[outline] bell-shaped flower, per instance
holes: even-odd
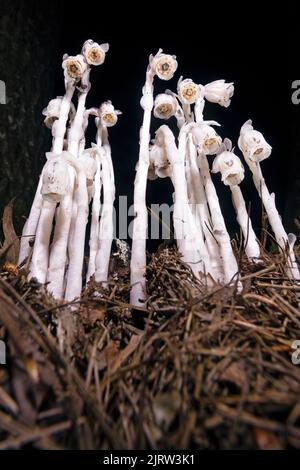
[[[170,177],[172,172],[170,163],[167,157],[164,147],[161,146],[156,143],[150,147],[150,151],[149,156],[150,162],[148,174],[148,179],[156,179],[157,177],[162,178]]]
[[[93,147],[86,149],[82,152],[82,153],[78,159],[82,169],[83,169],[86,176],[87,182],[87,186],[92,186],[97,169],[96,158],[97,148]]]
[[[104,62],[106,53],[109,49],[109,45],[108,43],[100,44],[100,45],[96,42],[94,42],[94,41],[90,39],[86,41],[85,42],[82,49],[82,54],[85,58],[86,62],[90,65],[96,65],[94,66],[100,65]]]
[[[231,147],[224,150],[221,146],[221,152],[216,156],[214,160],[212,169],[212,173],[216,173],[220,172],[222,180],[224,184],[230,186],[234,186],[240,184],[244,177],[244,168],[241,162],[240,158],[231,151]]]
[[[165,80],[170,80],[173,76],[176,70],[177,70],[178,64],[176,60],[176,56],[162,53],[161,49],[155,56],[150,58],[150,65],[153,71],[160,79]]]
[[[222,141],[221,137],[220,137],[212,126],[213,125],[220,125],[214,121],[204,121],[197,123],[193,123],[186,128],[192,133],[194,143],[198,146],[203,153],[207,155],[212,155],[217,153],[221,145]]]
[[[190,79],[184,79],[183,81],[181,76],[178,82],[177,89],[178,95],[182,103],[188,104],[192,104],[196,102],[200,95],[200,86],[194,82]]]
[[[178,104],[176,98],[173,96],[169,94],[164,93],[162,94],[158,94],[155,99],[154,104],[154,110],[153,112],[155,117],[161,119],[166,119],[166,120],[175,115],[177,108]]]
[[[118,115],[122,114],[122,112],[118,110],[115,110],[114,106],[112,105],[111,101],[107,101],[103,103],[102,103],[99,109],[99,116],[102,124],[106,126],[107,127],[111,127],[115,125],[117,123],[118,119]]]
[[[51,129],[54,123],[59,117],[62,100],[64,98],[60,97],[57,97],[57,98],[50,100],[46,108],[43,109],[42,113],[45,117],[44,122],[47,127]],[[73,103],[71,101],[71,103],[69,114],[69,118],[71,122],[74,119],[76,112],[75,108]]]
[[[81,79],[88,66],[83,55],[79,54],[75,56],[69,56],[65,55],[64,58],[62,65],[64,72],[66,80],[72,79],[79,80]]]
[[[253,129],[252,122],[253,121],[249,120],[241,127],[240,136],[238,141],[238,145],[243,154],[247,157],[254,162],[259,162],[269,157],[273,148],[268,144],[263,136],[260,132]]]
[[[42,175],[42,186],[41,191],[43,199],[52,202],[56,203],[60,202],[65,195],[69,187],[69,175],[68,164],[67,160],[64,156],[64,152],[60,155],[53,154],[52,152],[46,152],[47,162],[44,167]]]
[[[227,107],[230,105],[231,101],[230,99],[233,95],[234,91],[234,87],[233,83],[227,83],[223,80],[217,80],[205,85],[204,90],[204,95],[207,100],[213,103],[216,103],[222,106]]]

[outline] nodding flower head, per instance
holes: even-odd
[[[241,162],[240,158],[231,151],[231,145],[226,147],[230,149],[228,150],[221,148],[221,152],[216,156],[213,163],[212,172],[216,173],[220,172],[221,174],[222,180],[225,185],[232,186],[240,184],[244,177],[244,168]],[[231,143],[227,138],[226,141]]]
[[[171,166],[166,154],[164,147],[161,146],[156,143],[150,147],[150,152],[149,154],[150,162],[148,174],[148,179],[153,180],[157,178],[157,177],[161,178],[165,178],[171,176]]]
[[[177,70],[178,64],[176,60],[176,56],[163,53],[159,51],[151,60],[150,64],[153,71],[160,79],[165,80],[170,80],[173,76],[176,70]]]
[[[81,155],[78,159],[84,172],[86,176],[87,182],[87,186],[92,186],[94,178],[95,175],[97,170],[96,157],[97,149],[93,147],[92,147],[83,151]]]
[[[200,95],[200,86],[194,82],[190,79],[186,79],[182,80],[182,76],[178,82],[177,89],[178,95],[181,101],[182,102],[186,104],[192,104],[196,102]]]
[[[194,124],[190,127],[194,142],[200,149],[204,154],[208,155],[212,155],[217,153],[220,147],[222,140],[220,136],[218,135],[213,127],[204,121],[199,123]],[[218,123],[210,122],[215,125],[218,125]]]
[[[234,87],[233,83],[226,83],[225,80],[217,80],[205,85],[204,90],[204,95],[207,100],[213,103],[216,103],[222,106],[227,107],[230,105],[231,101],[230,99],[233,95],[234,91]]]
[[[241,127],[240,136],[238,141],[238,145],[243,154],[247,157],[254,162],[259,162],[269,157],[273,148],[268,144],[263,136],[260,132],[253,129],[252,122],[253,121],[249,120]]]
[[[168,119],[173,116],[175,115],[178,105],[177,101],[175,97],[169,94],[164,93],[162,94],[158,94],[155,99],[154,104],[154,115],[156,118],[163,119]]]
[[[66,79],[71,79],[80,80],[87,69],[88,66],[83,56],[84,55],[79,54],[75,56],[64,56],[64,61],[63,59],[62,67],[63,67]]]
[[[104,62],[106,53],[109,49],[109,44],[107,43],[99,44],[90,39],[86,41],[85,42],[82,49],[82,54],[85,58],[86,62],[90,65],[96,65],[94,66],[100,65]]]
[[[102,103],[99,109],[99,116],[102,124],[106,126],[107,127],[111,127],[115,125],[117,123],[118,119],[118,115],[122,114],[122,112],[118,110],[115,110],[114,106],[112,105],[111,101],[107,101],[103,103]]]
[[[43,109],[42,114],[47,117],[45,117],[44,122],[47,127],[51,129],[54,123],[59,117],[62,100],[64,98],[60,97],[57,97],[57,98],[50,100],[46,108]],[[69,118],[71,122],[73,120],[76,113],[76,111],[73,103],[71,102],[71,103],[69,114]]]
[[[48,152],[47,154],[46,152],[47,162],[44,167],[42,175],[42,187],[41,191],[43,199],[54,203],[60,202],[67,192],[69,185],[69,176],[67,159],[64,156],[64,154],[58,155]]]

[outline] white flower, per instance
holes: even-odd
[[[204,90],[204,95],[207,100],[213,103],[217,103],[222,106],[227,107],[231,104],[230,98],[233,96],[234,90],[233,83],[226,83],[225,80],[217,80],[205,85]]]
[[[83,170],[84,170],[87,180],[87,186],[92,186],[95,174],[97,170],[97,166],[95,156],[96,158],[97,148],[93,147],[92,147],[83,151],[81,155],[78,159]]]
[[[150,162],[148,174],[148,179],[164,178],[171,176],[171,166],[166,154],[164,147],[159,145],[155,144],[150,147],[150,155],[149,153]]]
[[[60,97],[57,97],[57,98],[50,100],[46,108],[43,109],[42,114],[47,117],[45,117],[44,121],[45,125],[49,128],[53,128],[52,127],[54,123],[59,117],[62,100],[64,98]],[[76,113],[76,111],[73,103],[71,102],[71,103],[69,114],[69,118],[71,122],[73,120]]]
[[[106,53],[109,49],[109,45],[110,44],[106,43],[99,45],[96,41],[95,43],[94,41],[90,39],[86,41],[85,42],[82,49],[82,54],[85,58],[86,62],[90,65],[100,65],[104,62]]]
[[[163,119],[168,119],[173,116],[175,115],[177,108],[178,104],[176,98],[169,94],[162,93],[164,94],[158,94],[155,99],[154,104],[154,115],[156,118]]]
[[[210,125],[206,122],[201,122],[187,127],[191,132],[193,136],[194,143],[207,155],[212,155],[217,153],[220,147],[222,140],[220,136],[216,132],[214,128]],[[219,124],[212,121],[211,124],[217,125]]]
[[[59,155],[56,155],[50,152],[46,153],[47,161],[44,167],[42,177],[42,187],[41,192],[44,199],[51,202],[60,202],[65,195],[68,189],[69,185],[69,177],[68,164],[66,158],[64,158],[63,154]]]
[[[178,82],[177,90],[178,92],[179,97],[182,102],[186,104],[192,104],[196,102],[200,95],[200,87],[199,85],[195,83],[190,79],[186,79],[182,80],[182,76]]]
[[[64,61],[63,59],[62,67],[63,67],[66,79],[74,79],[78,80],[82,78],[83,74],[87,69],[88,66],[84,58],[81,54],[79,54],[75,56],[64,56]]]
[[[122,114],[122,112],[118,110],[115,110],[114,106],[112,105],[111,101],[107,101],[107,102],[102,103],[99,109],[99,116],[101,121],[105,126],[110,127],[114,126],[117,122],[118,118],[118,115]]]
[[[170,80],[173,76],[176,70],[177,70],[178,64],[176,60],[176,56],[162,53],[160,51],[157,55],[152,58],[150,64],[153,71],[160,79],[165,80]]]
[[[238,141],[238,145],[241,150],[250,160],[255,162],[259,162],[269,157],[271,153],[272,148],[266,141],[261,133],[253,129],[252,122],[253,121],[249,120],[241,127],[240,136]]]
[[[223,183],[226,185],[232,186],[240,184],[244,177],[244,168],[241,162],[240,158],[231,151],[225,150],[216,156],[213,163],[212,172],[216,173],[220,172],[221,174]]]

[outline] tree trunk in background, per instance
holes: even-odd
[[[42,110],[53,96],[55,73],[58,61],[57,52],[61,29],[63,9],[63,2],[56,0],[1,0],[0,9],[0,79],[6,83],[6,104],[0,104],[0,217],[2,217],[4,207],[12,198],[16,197],[14,205],[14,220],[17,233],[20,234],[24,221],[28,214],[35,191],[39,174],[45,160],[45,151],[49,150],[50,138],[50,133],[43,123]]]

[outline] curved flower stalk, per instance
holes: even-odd
[[[101,206],[101,197],[102,177],[101,164],[100,153],[100,149],[96,153],[96,165],[97,165],[95,177],[93,201],[92,205],[91,226],[89,246],[90,247],[88,268],[87,273],[86,279],[87,283],[93,274],[94,275],[96,268],[96,255],[98,250],[99,244],[98,238],[99,228],[99,221]],[[97,144],[101,150],[101,142],[98,137]]]
[[[253,130],[252,121],[248,120],[241,128],[238,145],[244,156],[246,162],[252,173],[254,183],[266,211],[270,225],[275,235],[276,240],[281,249],[285,251],[288,247],[287,273],[291,279],[300,280],[300,275],[293,248],[295,242],[295,238],[294,234],[287,234],[283,226],[281,218],[276,207],[274,193],[270,194],[266,185],[260,166],[260,162],[271,154],[271,148],[260,132]]]
[[[95,278],[96,282],[107,282],[113,236],[114,232],[114,225],[113,213],[115,194],[114,173],[111,158],[111,150],[108,139],[107,127],[104,125],[100,125],[97,133],[102,133],[102,147],[99,149],[100,159],[102,170],[103,192],[104,196],[98,236],[98,249],[95,262]]]
[[[74,164],[70,164],[68,169],[70,183],[70,187],[65,199],[62,202],[57,213],[54,235],[49,260],[49,264],[47,276],[48,290],[57,298],[63,297],[65,268],[67,263],[67,250],[72,220],[77,217],[77,206],[79,186],[79,174],[76,175]],[[68,143],[69,163],[70,163],[70,155],[77,158],[79,154],[79,148],[80,142],[84,137],[85,107],[86,97],[90,87],[89,77],[90,69],[85,62],[85,65],[80,72],[81,86],[79,93],[77,110],[68,133]],[[82,61],[81,56],[77,56]],[[75,222],[74,224],[74,234],[75,232]],[[74,186],[77,181],[77,187]]]
[[[226,283],[231,282],[238,272],[238,266],[233,252],[229,235],[227,231],[225,223],[220,206],[218,197],[213,183],[211,178],[207,156],[218,152],[221,144],[221,139],[208,122],[201,121],[189,126],[189,131],[192,133],[194,142],[197,147],[198,155],[198,166],[200,170],[209,207],[212,220],[213,229],[213,233],[219,245],[223,265],[224,279]],[[210,123],[215,125],[218,123],[212,122]],[[198,117],[196,114],[196,121]]]
[[[192,134],[188,134],[188,148],[186,160],[189,162],[189,169],[191,181],[191,190],[193,194],[196,208],[195,218],[198,230],[202,232],[207,250],[209,255],[213,277],[216,281],[223,282],[224,275],[221,261],[219,247],[212,233],[213,229],[211,218],[209,213],[206,195],[204,189],[203,180],[197,164],[197,151],[193,141]]]
[[[185,174],[184,161],[186,146],[186,134],[182,131],[179,138],[179,148],[177,149],[174,136],[169,127],[163,124],[156,132],[156,142],[160,145],[164,145],[168,159],[172,165],[173,183],[175,192],[174,211],[173,219],[176,239],[179,251],[182,253],[184,261],[189,264],[195,275],[199,277],[200,273],[207,274],[212,272],[208,255],[202,235],[197,229],[191,210],[188,199],[188,195]]]
[[[52,129],[53,140],[52,143],[52,152],[58,155],[63,151],[64,138],[66,131],[68,118],[73,119],[74,113],[74,107],[71,101],[75,90],[75,80],[68,78],[66,81],[66,92],[63,98],[59,97],[50,101],[46,109],[43,110],[43,114],[46,115],[45,124]],[[35,237],[43,205],[43,200],[41,192],[42,184],[42,174],[41,174],[33,203],[27,220],[23,228],[18,263],[19,265],[27,258],[30,252],[30,246],[29,244],[31,237]],[[50,215],[51,213],[49,204],[47,204],[46,212]]]
[[[213,163],[212,172],[216,173],[220,172],[222,180],[225,185],[229,186],[231,191],[233,204],[236,212],[238,222],[241,228],[243,235],[245,252],[250,261],[258,261],[260,257],[260,250],[252,224],[251,220],[247,212],[245,201],[239,185],[244,178],[244,168],[238,156],[233,153],[231,141],[225,138],[223,146],[220,152],[215,158]]]
[[[149,150],[151,113],[153,106],[153,80],[155,75],[164,80],[168,80],[172,78],[177,68],[177,62],[174,56],[163,54],[161,48],[154,57],[150,55],[149,64],[146,73],[146,80],[143,89],[143,95],[141,101],[141,105],[144,110],[143,122],[140,135],[140,142],[139,161],[136,173],[134,192],[134,205],[135,217],[133,225],[132,246],[132,250],[130,270],[131,274],[131,303],[136,306],[143,306],[145,301],[146,293],[145,268],[146,270],[146,250],[147,216],[146,200],[145,202],[147,180],[149,165]]]
[[[86,180],[86,174],[81,162],[73,158],[71,154],[69,154],[69,160],[76,172],[77,180],[77,186],[75,193],[77,211],[73,237],[77,244],[71,243],[69,250],[69,263],[66,282],[65,299],[70,301],[79,296],[82,288],[82,276],[84,253],[86,227],[88,216],[88,194]]]

